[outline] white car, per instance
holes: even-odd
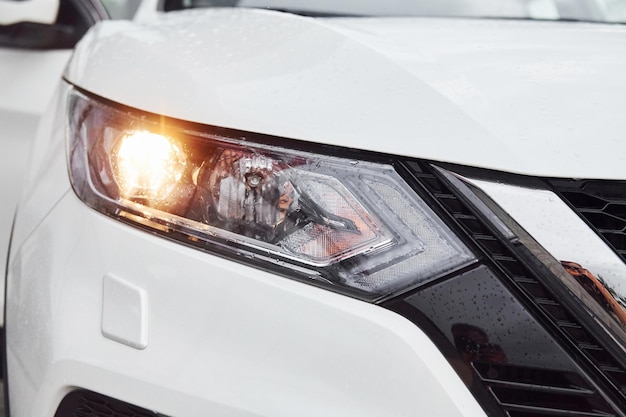
[[[14,417],[125,417],[440,416],[445,417],[626,416],[626,0],[610,0],[230,1],[173,0],[143,1],[133,20],[107,20],[98,3],[61,0],[59,10],[85,12],[78,29],[96,23],[75,47],[61,78],[59,71],[70,53],[31,49],[66,47],[70,44],[41,45],[37,31],[77,26],[73,18],[55,20],[57,5],[46,12],[25,2],[0,1],[1,45],[0,74],[16,97],[27,87],[26,72],[8,72],[9,66],[32,70],[33,82],[58,76],[50,104],[43,110],[44,90],[31,110],[15,108],[0,89],[0,133],[3,143],[18,135],[33,146],[24,182],[3,173],[4,187],[21,191],[8,253],[4,326],[6,349],[5,385],[9,414]],[[6,123],[17,114],[29,114],[30,129]],[[60,54],[55,67],[33,63]]]

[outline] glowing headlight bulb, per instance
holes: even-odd
[[[177,144],[171,139],[165,136],[146,131],[126,132],[120,140],[116,150],[112,157],[112,164],[116,181],[119,186],[121,197],[130,200],[137,200],[149,205],[160,205],[167,200],[169,196],[175,189],[186,170],[186,160],[185,155]]]

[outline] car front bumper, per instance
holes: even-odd
[[[75,388],[83,388],[170,416],[212,415],[233,416],[349,416],[415,415],[478,416],[485,414],[437,348],[417,326],[389,310],[229,261],[143,232],[90,210],[69,190],[19,247],[13,248],[9,277],[7,312],[8,367],[11,413],[15,416],[53,416],[61,400]]]

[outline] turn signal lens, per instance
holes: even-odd
[[[261,142],[275,139],[252,134],[244,138],[227,134],[221,129],[189,124],[107,104],[77,92],[72,92],[70,98],[69,131],[69,159],[72,184],[77,195],[90,206],[114,218],[135,223],[194,246],[272,269],[285,275],[339,290],[369,300],[381,299],[397,291],[422,284],[474,261],[472,254],[431,210],[402,180],[391,166],[296,150]]]

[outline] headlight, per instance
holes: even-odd
[[[369,300],[379,300],[395,292],[422,284],[473,262],[473,255],[388,164],[350,159],[298,149],[298,142],[181,122],[125,108],[73,90],[69,108],[69,160],[71,181],[76,194],[91,207],[114,218],[144,227],[171,238],[209,251],[271,269],[284,275],[312,282]]]

